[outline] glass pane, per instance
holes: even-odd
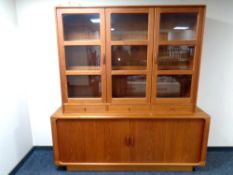
[[[112,14],[111,17],[111,36],[112,40],[145,40],[147,39],[148,31],[148,14]]]
[[[182,46],[159,46],[158,65],[158,69],[161,70],[177,70],[182,69],[180,70],[192,69],[193,64],[194,52],[194,46],[188,46],[184,45]]]
[[[146,69],[147,57],[147,46],[112,46],[112,69],[116,70],[125,69],[125,70],[132,69],[136,70],[141,69]]]
[[[66,14],[64,15],[63,16],[63,22],[64,36],[64,40],[95,40],[100,38],[100,18],[99,14]]]
[[[190,40],[195,39],[196,32],[197,18],[197,13],[162,13],[160,19],[160,39],[163,40]]]
[[[159,75],[157,79],[157,97],[190,97],[191,86],[191,82],[192,78],[191,75]]]
[[[72,98],[79,97],[83,98],[88,97],[101,97],[101,77],[98,75],[82,75],[80,76],[67,76],[67,77],[68,97]]]
[[[90,70],[99,69],[100,65],[100,46],[67,46],[65,47],[66,65],[66,69],[69,70],[82,70],[86,69]]]
[[[126,75],[128,76],[122,75],[113,75],[112,78],[112,97],[121,97],[119,98],[128,97],[132,98],[135,97],[145,97],[146,93],[146,76],[142,75]]]

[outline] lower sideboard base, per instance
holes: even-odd
[[[110,165],[112,166],[100,165],[97,166],[93,165],[70,165],[65,167],[68,169],[66,170],[71,171],[171,171],[184,172],[182,171],[189,172],[187,171],[191,172],[193,170],[193,166],[150,166],[146,165],[140,166],[121,166],[123,165],[116,166]]]
[[[158,115],[151,113],[140,114],[134,113],[128,114],[122,113],[104,114],[63,114],[60,108],[51,118],[51,123],[53,136],[54,154],[54,161],[57,166],[65,166],[70,171],[160,171],[192,171],[193,167],[200,166],[205,166],[208,135],[210,120],[210,116],[200,109],[193,114],[181,115]]]

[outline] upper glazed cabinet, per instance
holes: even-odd
[[[64,104],[101,104],[105,105],[130,104],[145,104],[149,105],[166,104],[187,104],[195,107],[196,100],[200,58],[204,9],[200,7],[168,7],[141,7],[81,8],[65,8],[57,9],[57,22],[61,77],[62,95]]]

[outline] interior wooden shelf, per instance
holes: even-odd
[[[80,71],[85,70],[100,70],[100,66],[71,66],[73,67],[69,67],[68,66],[67,71],[77,71],[82,70]]]
[[[147,74],[147,70],[112,70],[111,73],[113,75],[141,75],[142,74],[143,75]]]
[[[196,45],[197,41],[195,40],[176,40],[166,41],[160,40],[159,43],[159,45]]]
[[[157,73],[159,75],[191,75],[195,72],[192,70],[158,70]]]
[[[112,66],[112,69],[113,71],[118,70],[127,70],[125,71],[130,70],[145,70],[148,68],[145,66]]]
[[[148,41],[147,40],[143,40],[139,41],[135,40],[136,41],[132,40],[127,41],[123,40],[125,41],[110,41],[110,45],[148,45]]]
[[[75,46],[78,45],[76,46],[82,45],[80,46],[85,45],[101,45],[101,41],[99,40],[93,40],[89,39],[91,40],[82,40],[78,41],[80,40],[68,41],[64,41],[64,45],[67,46]]]
[[[65,74],[68,75],[101,75],[101,70],[69,70],[65,71]]]

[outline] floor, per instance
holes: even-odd
[[[51,149],[37,149],[32,152],[32,153],[26,160],[23,165],[19,168],[15,175],[77,175],[75,174],[84,175],[233,175],[233,149],[232,151],[214,150],[209,151],[207,155],[207,163],[206,167],[204,167],[196,168],[194,172],[68,172],[64,169],[60,168],[60,169],[56,168],[53,163],[53,153]]]

